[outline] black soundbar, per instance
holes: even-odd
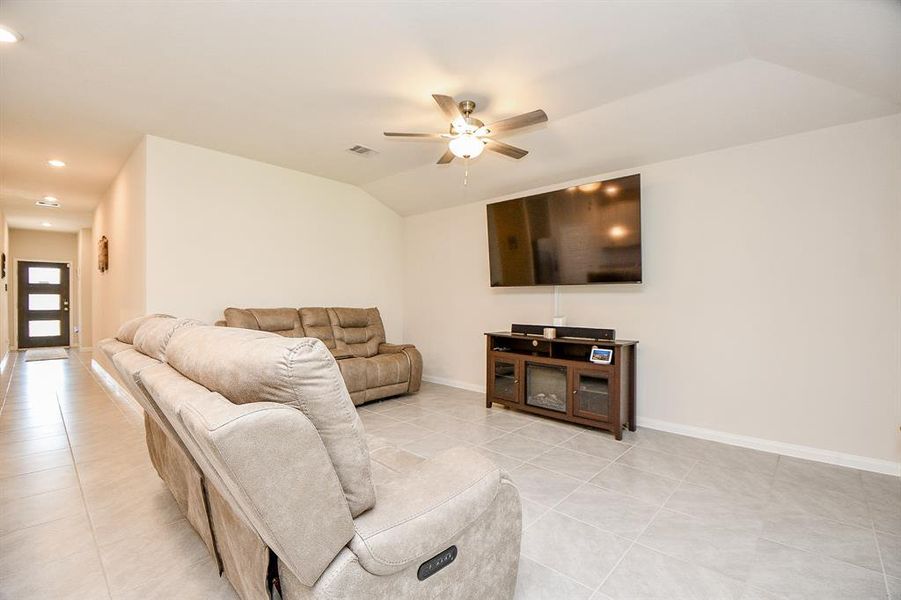
[[[616,330],[610,329],[579,327],[572,327],[544,325],[513,324],[511,327],[511,332],[516,334],[533,335],[543,336],[545,328],[551,328],[556,330],[556,337],[582,338],[603,341],[614,341],[616,338]]]

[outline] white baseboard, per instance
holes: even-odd
[[[470,391],[481,393],[485,393],[485,387],[482,385],[478,385],[456,380],[440,377],[428,375],[423,375],[422,379],[425,381],[442,385],[445,385]]]
[[[727,444],[779,454],[787,456],[897,476],[901,475],[901,463],[776,441],[686,425],[639,416],[636,421],[639,426]],[[446,378],[428,375],[423,375],[423,380],[434,383],[481,393],[485,393],[485,386]]]
[[[742,447],[798,458],[897,476],[901,475],[901,463],[782,442],[691,426],[638,416],[636,421],[639,426]]]

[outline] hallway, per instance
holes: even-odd
[[[144,442],[141,408],[129,397],[118,393],[102,370],[91,370],[92,351],[69,350],[69,359],[26,362],[23,353],[11,352],[0,382],[3,398],[0,410],[0,504],[0,599],[34,598],[146,599],[183,597],[202,598],[235,598],[229,584],[218,576],[203,545],[179,512],[177,505],[151,465]]]

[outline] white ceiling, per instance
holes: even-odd
[[[813,129],[901,112],[901,4],[898,0],[587,2],[561,3],[501,2],[464,3],[134,2],[5,0],[0,6],[0,22],[22,33],[24,42],[0,48],[0,199],[12,227],[33,227],[48,219],[62,231],[88,225],[93,207],[142,135],[148,133],[357,184],[400,213],[413,214],[598,173]],[[383,130],[438,131],[447,125],[429,95],[444,93],[477,101],[476,116],[487,122],[541,107],[549,114],[549,123],[502,138],[531,151],[521,162],[487,152],[471,163],[469,185],[463,188],[463,164],[434,165],[444,149],[436,142],[385,139]],[[60,197],[64,207],[54,212],[34,208],[34,201],[47,193]],[[364,159],[345,150],[358,143],[380,152]],[[70,164],[65,170],[49,170],[45,161],[58,156]]]

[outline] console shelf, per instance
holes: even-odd
[[[486,405],[490,408],[495,401],[508,407],[565,421],[611,431],[621,441],[624,426],[635,432],[635,382],[637,341],[624,340],[608,341],[596,341],[579,338],[550,338],[506,332],[485,333],[487,342],[487,366]],[[613,349],[613,359],[610,365],[602,365],[589,362],[591,346]]]

